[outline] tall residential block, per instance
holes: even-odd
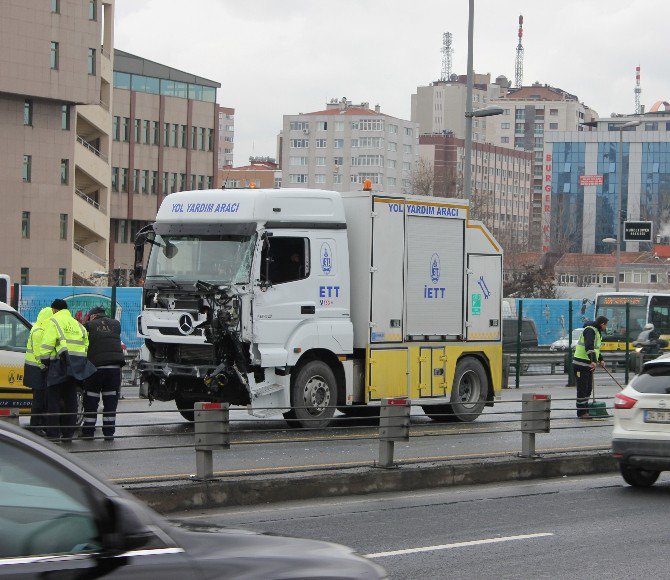
[[[531,85],[509,90],[505,95],[490,102],[503,108],[503,115],[490,117],[487,126],[487,141],[495,145],[533,152],[534,162],[529,234],[529,249],[541,251],[543,245],[543,214],[545,206],[543,202],[543,153],[545,131],[562,131],[581,132],[590,130],[589,124],[597,118],[597,113],[579,101],[578,97],[558,88],[537,83]]]
[[[235,129],[234,125],[235,109],[228,107],[218,106],[218,169],[233,167],[234,161],[234,133]]]
[[[325,110],[294,115],[284,115],[283,128],[279,140],[280,162],[282,170],[282,187],[316,188],[346,191],[357,188],[368,178],[372,181],[373,189],[393,193],[410,192],[418,149],[418,124],[381,113],[379,105],[370,110],[369,103],[353,104],[344,98],[330,100]]]
[[[133,241],[139,229],[154,219],[159,205],[167,195],[176,191],[213,188],[217,185],[219,113],[216,98],[219,83],[118,50],[115,54],[113,81],[114,90],[112,127],[111,208],[111,233],[109,247],[111,279],[122,285],[131,282],[134,257]]]
[[[108,268],[110,164],[110,145],[112,89],[114,0],[5,0],[0,5],[0,191],[2,200],[0,239],[3,249],[2,271],[17,281],[28,284],[67,284],[87,281]]]

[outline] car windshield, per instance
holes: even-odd
[[[250,279],[251,266],[256,237],[255,233],[251,235],[234,235],[216,234],[212,235],[158,234],[154,238],[147,268],[147,278],[168,278],[174,281],[192,281],[199,280],[226,283],[248,283]]]
[[[641,393],[670,394],[670,364],[656,364],[647,366],[642,373],[633,378],[630,384],[635,390]]]

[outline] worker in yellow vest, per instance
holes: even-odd
[[[83,325],[73,318],[67,307],[67,303],[62,299],[55,299],[51,305],[53,315],[45,322],[42,343],[37,350],[38,359],[48,368],[46,381],[47,387],[47,424],[46,433],[48,438],[69,441],[73,438],[77,422],[77,389],[80,383],[94,373],[97,369],[87,360],[88,334]]]
[[[31,388],[33,396],[30,423],[30,427],[36,434],[44,435],[46,404],[46,367],[36,356],[36,348],[43,343],[44,324],[53,314],[51,307],[45,307],[39,312],[36,320],[31,329],[27,342],[24,363],[24,375],[23,382],[25,386]]]
[[[598,364],[604,368],[604,362],[600,351],[602,342],[602,334],[606,328],[608,320],[605,316],[598,316],[594,322],[587,322],[584,326],[584,330],[578,341],[573,358],[573,365],[577,386],[577,418],[582,419],[591,419],[588,408],[588,402],[592,392],[594,372]]]

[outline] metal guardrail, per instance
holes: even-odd
[[[75,194],[77,195],[85,201],[101,212],[106,215],[106,210],[101,207],[99,203],[80,190],[75,187]]]
[[[434,428],[427,430],[411,422],[411,408],[422,406],[405,398],[383,399],[376,418],[339,416],[334,417],[329,428],[305,427],[299,432],[286,427],[283,419],[266,419],[265,422],[282,423],[275,429],[244,428],[248,424],[258,422],[257,418],[235,419],[236,425],[241,427],[232,432],[230,428],[229,407],[227,403],[196,403],[195,408],[168,410],[118,411],[117,416],[132,415],[140,420],[131,424],[116,424],[116,433],[113,444],[97,445],[102,436],[87,438],[78,445],[67,448],[72,453],[86,453],[148,451],[162,449],[195,448],[197,473],[191,478],[205,480],[213,478],[212,452],[240,445],[280,445],[284,443],[351,441],[379,441],[379,454],[369,465],[382,468],[398,468],[399,464],[393,461],[393,441],[410,441],[414,437],[445,437],[462,435],[460,430]],[[574,414],[576,410],[576,397],[563,397],[552,399],[550,395],[524,393],[521,399],[504,401],[520,405],[514,410],[489,410],[487,416],[496,415],[495,423],[479,423],[483,428],[470,431],[469,436],[509,433],[522,433],[522,445],[518,457],[538,457],[535,447],[535,433],[548,433],[552,430],[579,429],[583,433],[592,428],[612,428],[611,414],[601,411],[589,421],[577,420]],[[180,413],[185,411],[194,412],[195,423],[191,432],[165,430],[166,426],[188,426],[182,420],[151,422],[151,414]],[[451,422],[453,414],[446,412],[430,414],[436,421],[433,426]],[[0,409],[0,420],[5,419],[16,423],[20,420],[14,409]],[[412,462],[429,461],[450,461],[456,457],[437,458],[433,456],[413,458]],[[141,440],[160,436],[161,445],[140,445]],[[124,429],[155,428],[154,432],[124,434]],[[606,402],[605,410],[611,409],[613,397],[599,397],[598,401]],[[244,437],[262,433],[263,440],[249,440]],[[499,454],[477,453],[471,457],[482,458]],[[579,445],[574,451],[583,450],[584,439],[580,438]],[[61,419],[69,414],[59,413]],[[322,419],[314,418],[314,424]],[[561,452],[570,451],[562,447]],[[607,450],[604,446],[597,449]]]
[[[74,244],[74,249],[85,255],[96,262],[102,266],[106,266],[106,261],[102,258],[98,256],[94,253],[88,250],[75,242]]]
[[[85,140],[81,136],[77,135],[77,142],[86,148],[106,162],[108,161],[108,156],[101,152],[90,143]]]

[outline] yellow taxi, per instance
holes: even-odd
[[[18,409],[22,412],[29,412],[32,402],[32,391],[23,385],[24,357],[31,324],[25,319],[13,308],[3,302],[0,302],[0,408],[8,408]]]

